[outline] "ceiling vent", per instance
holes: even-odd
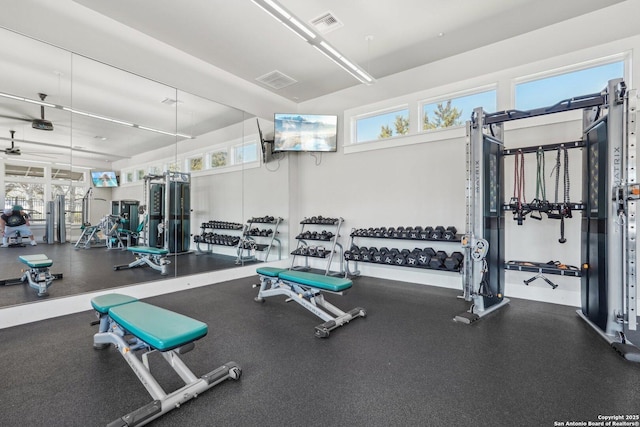
[[[343,23],[335,17],[332,12],[327,12],[310,21],[310,23],[319,33],[324,34],[328,33],[337,29],[343,27]]]
[[[296,83],[298,82],[294,79],[277,70],[275,70],[257,78],[256,80],[274,89],[281,89]]]

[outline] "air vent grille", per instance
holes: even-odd
[[[294,79],[277,70],[275,70],[257,78],[256,80],[274,89],[280,89],[292,85],[298,82]]]
[[[344,24],[331,12],[327,12],[310,21],[310,23],[319,33],[325,34],[332,31],[342,27]]]

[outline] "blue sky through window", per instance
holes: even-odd
[[[563,100],[578,96],[598,93],[606,87],[609,80],[624,77],[624,60],[613,63],[559,75],[519,84],[515,86],[515,108],[524,111],[553,105]]]
[[[382,126],[389,126],[393,132],[393,136],[396,136],[394,124],[397,116],[401,116],[408,120],[409,114],[408,108],[403,110],[398,110],[380,115],[370,117],[357,120],[356,135],[356,142],[370,141],[379,139],[379,134],[380,136]]]
[[[461,114],[459,120],[460,124],[463,124],[471,118],[471,114],[476,107],[481,107],[488,112],[494,112],[496,109],[496,90],[492,90],[475,94],[452,99],[451,106],[453,108],[457,108]],[[446,104],[447,100],[446,100],[428,104],[423,106],[423,115],[428,115],[430,121],[434,123],[435,117],[434,111],[436,111],[438,104]],[[420,127],[422,130],[422,122]]]

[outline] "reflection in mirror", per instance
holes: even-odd
[[[59,274],[44,297],[22,282],[15,286],[0,286],[0,307],[66,296],[160,279],[286,258],[288,253],[288,163],[284,157],[265,163],[256,118],[244,112],[45,44],[0,28],[0,62],[0,140],[5,146],[0,153],[0,185],[4,187],[2,201],[6,207],[21,204],[31,213],[38,246],[0,249],[1,282],[19,275],[25,264],[18,258],[23,255],[43,255],[51,261],[50,273]],[[163,259],[162,248],[167,250],[170,263],[156,262],[158,268],[123,268],[114,270],[114,266],[128,266],[137,256],[126,248],[131,245],[147,247],[148,259]],[[273,123],[259,119],[266,138],[272,133]],[[102,177],[114,173],[116,187],[105,186]],[[170,193],[178,179],[187,184],[181,191]],[[155,207],[164,215],[161,221],[151,222]],[[10,130],[15,130],[13,146],[20,151],[11,150]],[[261,223],[255,219],[274,216],[274,221]],[[164,189],[152,188],[159,180]]]
[[[22,270],[28,270],[31,256],[42,254],[52,257],[43,241],[47,232],[47,218],[52,200],[63,200],[60,195],[72,194],[74,190],[70,184],[72,180],[82,179],[82,175],[72,171],[70,149],[72,130],[71,113],[59,107],[71,105],[71,85],[72,55],[68,52],[23,36],[0,28],[0,180],[2,208],[13,218],[12,208],[19,206],[29,217],[28,229],[32,232],[37,246],[32,246],[26,231],[23,236],[17,237],[15,232],[19,227],[5,228],[7,248],[0,248],[0,280],[8,285],[0,287],[0,307],[43,299],[37,294],[43,291],[36,285],[32,287],[24,282],[11,286],[12,280],[23,278]],[[55,264],[57,271],[71,271],[71,261],[69,256],[57,257]],[[64,237],[68,230],[63,220],[60,227],[51,230],[49,238]],[[72,208],[67,198],[65,209]]]
[[[245,251],[244,256],[250,261],[254,259],[261,261],[277,261],[287,258],[289,254],[289,240],[290,224],[288,220],[289,212],[289,166],[288,159],[284,153],[272,154],[269,141],[273,141],[273,122],[248,116],[244,122],[244,155],[247,161],[243,163],[243,203],[245,218],[245,224],[249,231],[250,249]]]

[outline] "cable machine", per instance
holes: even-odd
[[[636,177],[636,110],[637,94],[635,90],[628,91],[622,79],[610,80],[604,92],[564,100],[552,106],[528,111],[513,110],[487,114],[480,108],[475,109],[467,126],[466,153],[467,166],[466,201],[466,231],[461,243],[465,252],[463,270],[463,298],[473,303],[468,311],[456,316],[455,321],[470,324],[510,302],[504,295],[505,270],[504,247],[505,210],[519,209],[513,214],[523,216],[533,212],[561,220],[561,231],[564,219],[570,217],[572,211],[581,211],[581,308],[577,313],[628,360],[640,362],[640,350],[631,343],[640,344],[637,315],[636,236],[636,207],[640,192]],[[556,199],[555,203],[520,203],[503,205],[504,187],[504,155],[563,149],[566,154],[566,148],[581,148],[583,161],[583,202],[579,203]],[[505,148],[503,123],[510,121],[561,112],[583,109],[583,136],[581,141],[541,146],[518,148],[517,153]],[[562,231],[560,242],[565,238]]]
[[[145,175],[145,200],[148,196],[148,228],[147,233],[149,246],[167,249],[170,253],[179,254],[188,252],[190,243],[190,173],[166,172],[162,175]]]

